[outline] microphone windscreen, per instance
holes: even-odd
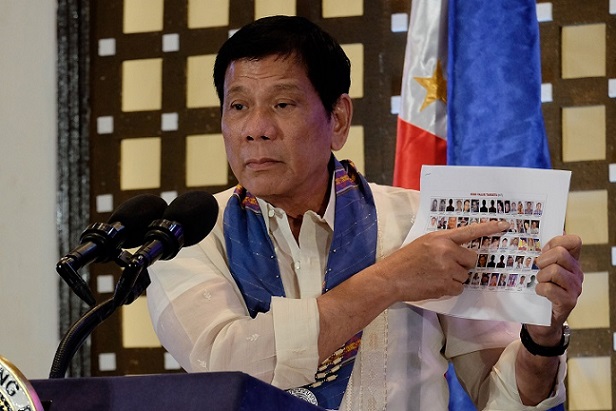
[[[142,245],[150,224],[154,221],[161,218],[167,207],[167,203],[161,197],[150,194],[142,194],[131,198],[120,205],[112,214],[108,221],[111,224],[118,222],[122,224],[126,230],[126,238],[123,244],[123,248],[132,248]]]
[[[180,195],[171,202],[163,214],[163,219],[169,220],[181,224],[183,229],[184,241],[184,246],[191,246],[203,240],[209,233],[215,225],[218,215],[218,204],[216,200],[210,193],[203,191],[190,191]]]

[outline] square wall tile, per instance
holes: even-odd
[[[581,161],[605,160],[606,156],[606,111],[605,106],[585,106],[583,107],[567,107],[562,109],[562,148],[563,162]]]
[[[155,348],[161,346],[160,342],[154,331],[150,318],[147,306],[147,298],[142,296],[138,298],[131,304],[122,306],[122,339],[124,348]]]
[[[398,96],[392,96],[390,99],[390,113],[394,115],[399,115],[400,113],[401,104],[402,100],[400,95],[396,95]]]
[[[120,165],[120,185],[121,190],[160,188],[161,156],[161,140],[157,137],[147,137],[145,138],[139,138],[125,139],[121,141],[120,154],[121,158]]]
[[[180,37],[178,33],[169,33],[162,36],[162,52],[174,52],[179,50],[180,46]]]
[[[582,293],[576,306],[569,317],[568,321],[571,327],[575,329],[610,328],[609,293],[609,279],[607,271],[598,273],[585,273]]]
[[[275,15],[287,15],[292,16],[296,15],[296,0],[255,0],[255,20],[263,17]]]
[[[173,131],[178,129],[178,125],[179,117],[178,113],[163,113],[161,116],[161,130],[164,131]]]
[[[98,275],[96,278],[96,282],[97,286],[96,289],[99,294],[110,293],[114,292],[115,289],[114,276],[109,274],[110,275]]]
[[[114,120],[113,116],[101,116],[97,118],[97,133],[100,134],[109,134],[113,133],[114,129]]]
[[[608,82],[608,97],[612,98],[616,98],[616,79],[609,79]]]
[[[178,370],[182,368],[175,358],[172,357],[170,353],[166,352],[165,354],[164,352],[164,369],[167,370]]]
[[[363,4],[363,0],[322,0],[322,14],[324,18],[342,17],[359,16],[364,15]]]
[[[541,84],[541,102],[544,103],[552,102],[553,100],[553,88],[551,83],[545,83]]]
[[[608,195],[606,190],[589,190],[587,191],[574,191],[569,193],[565,223],[565,229],[568,233],[579,235],[585,245],[594,244],[606,244],[608,241]]]
[[[160,197],[168,204],[170,204],[178,195],[177,191],[165,191],[160,193]]]
[[[572,26],[564,26],[562,29],[562,77],[565,79],[574,78],[597,77],[602,77],[606,75],[606,24],[596,24]]]
[[[98,213],[102,213],[109,212],[113,211],[113,194],[103,194],[101,195],[97,195],[96,198],[96,210]]]
[[[553,20],[552,15],[552,3],[550,2],[546,2],[544,3],[537,3],[536,7],[537,19],[540,22],[546,22],[551,21]]]
[[[164,0],[124,0],[124,10],[123,33],[135,33],[161,31],[163,28],[163,20]]]
[[[195,135],[186,137],[186,183],[187,187],[227,185],[228,181],[228,166],[223,138],[221,134],[210,134],[208,135]]]
[[[127,112],[155,110],[161,109],[162,95],[162,59],[156,58],[152,59],[128,60],[123,62],[122,67],[122,111]]]
[[[187,60],[187,108],[208,107],[217,107],[220,105],[214,85],[212,76],[216,55],[201,55],[197,56],[190,56]]]
[[[363,79],[364,81],[364,47],[362,43],[356,43],[354,44],[343,44],[341,46],[351,62],[351,83],[349,95],[353,98],[362,98],[364,95]]]
[[[391,17],[391,32],[407,32],[409,25],[409,13],[394,13]]]
[[[116,370],[117,366],[116,365],[116,354],[114,353],[100,353],[98,357],[99,367],[99,371],[112,371]]]
[[[197,28],[220,27],[229,26],[229,0],[188,0],[188,27],[192,29]]]
[[[349,159],[354,163],[360,173],[364,174],[365,172],[364,136],[364,126],[351,126],[348,138],[345,144],[341,150],[334,152],[335,155],[338,160]]]
[[[115,55],[116,51],[116,42],[114,38],[107,38],[105,39],[100,39],[98,43],[98,55],[102,57],[105,56],[110,56]]]
[[[568,359],[568,377],[567,381],[568,401],[568,411],[608,410],[612,409],[611,380],[611,370],[610,357],[581,357]]]

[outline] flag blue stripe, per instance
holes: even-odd
[[[447,108],[448,112],[447,159],[450,165],[504,166],[544,168],[551,168],[550,156],[541,108],[541,68],[539,35],[535,0],[486,1],[482,0],[449,0],[448,31]],[[449,411],[476,411],[475,407],[458,381],[451,363],[446,376],[450,387]],[[555,411],[563,411],[565,406],[561,405],[551,409]]]
[[[550,157],[541,108],[541,72],[539,36],[535,0],[512,0],[493,2],[482,0],[449,0],[448,73],[448,164],[459,165],[510,166],[550,168]]]

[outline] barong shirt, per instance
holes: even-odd
[[[230,189],[215,195],[220,205],[219,218],[214,230],[199,244],[183,249],[172,261],[159,261],[149,269],[152,282],[147,291],[148,304],[155,331],[166,350],[189,372],[242,371],[283,389],[302,386],[313,382],[318,365],[319,316],[316,299],[320,295],[334,224],[335,195],[331,195],[323,218],[311,211],[305,212],[298,241],[293,237],[284,211],[258,199],[268,232],[274,244],[286,297],[272,297],[270,311],[251,318],[228,268],[222,221],[225,206],[234,189]],[[518,349],[523,349],[518,337],[521,325],[503,322],[467,320],[440,315],[403,303],[396,303],[380,315],[364,329],[358,356],[340,409],[351,411],[374,409],[401,410],[447,410],[449,393],[445,375],[449,361],[453,361],[459,378],[466,386],[472,397],[488,410],[547,410],[565,401],[565,355],[561,357],[557,380],[551,397],[534,407],[522,406],[517,390],[515,376],[515,360]],[[378,223],[377,260],[383,258],[400,247],[412,226],[419,202],[419,192],[400,188],[370,184],[376,203]],[[506,348],[494,366],[482,358],[480,350]]]

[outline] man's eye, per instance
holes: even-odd
[[[243,109],[244,107],[244,105],[240,103],[233,103],[235,104],[231,104],[231,108],[235,110],[239,110],[238,111]]]
[[[285,102],[280,102],[279,104],[278,102],[276,106],[279,108],[283,108],[283,109],[287,107],[289,104]]]

